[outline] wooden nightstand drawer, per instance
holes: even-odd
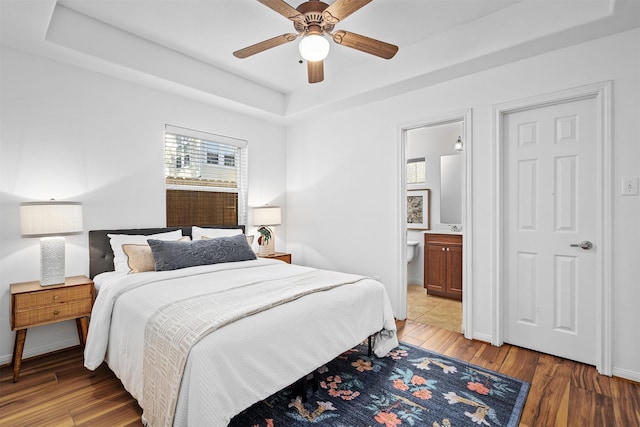
[[[15,294],[15,308],[17,312],[34,308],[56,304],[60,304],[76,300],[86,299],[91,301],[93,290],[93,284],[77,286],[67,288],[58,288],[49,290],[45,290],[20,294]]]
[[[75,319],[80,317],[89,316],[91,312],[92,299],[87,299],[61,303],[43,307],[20,311],[16,311],[14,328],[19,329],[66,320]]]
[[[291,264],[291,254],[289,253],[275,252],[274,254],[268,255],[258,255],[259,257],[264,258],[268,258],[275,259]]]

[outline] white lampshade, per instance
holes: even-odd
[[[300,55],[307,61],[319,61],[325,59],[327,56],[329,51],[330,45],[326,38],[317,34],[312,34],[307,36],[306,36],[300,41],[299,46]]]
[[[254,225],[262,226],[275,225],[281,225],[281,207],[261,207],[259,208],[253,208],[253,221]]]
[[[40,284],[44,286],[65,283],[65,240],[63,235],[78,233],[83,231],[82,214],[82,204],[77,202],[64,202],[51,200],[47,202],[28,202],[20,205],[21,233],[23,237],[41,237],[40,244],[41,260],[40,267],[41,273]]]
[[[78,202],[67,202],[51,200],[46,202],[32,202],[22,203],[20,207],[21,233],[23,237],[27,237],[58,236],[68,234],[78,233],[83,231],[82,213],[82,205]]]

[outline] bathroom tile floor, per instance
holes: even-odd
[[[457,332],[462,332],[462,303],[459,301],[427,294],[425,289],[421,286],[417,285],[408,285],[407,292],[407,319],[426,324]]]

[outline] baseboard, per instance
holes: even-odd
[[[406,282],[410,285],[422,286],[423,287],[424,280],[421,278],[408,278],[408,282]]]
[[[640,372],[637,372],[619,368],[618,368],[613,367],[612,372],[613,376],[623,378],[632,381],[640,383]]]
[[[491,340],[491,335],[487,334],[479,333],[474,333],[472,336],[474,340],[485,341],[483,342],[491,343],[492,339]]]
[[[77,336],[75,339],[70,339],[45,346],[36,347],[23,351],[22,359],[24,360],[33,357],[42,355],[66,348],[71,347],[77,346],[79,344]],[[11,363],[13,355],[9,354],[0,356],[0,366],[8,365]]]

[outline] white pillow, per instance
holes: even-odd
[[[193,226],[192,229],[192,241],[200,240],[204,237],[211,238],[225,237],[229,237],[243,233],[242,229],[238,228],[222,228],[218,229],[214,228],[204,228]]]
[[[147,244],[147,239],[168,240],[179,240],[182,236],[182,232],[179,228],[179,230],[151,235],[135,235],[113,234],[108,234],[111,246],[114,253],[114,271],[119,272],[128,273],[129,271],[128,258],[122,247],[123,244]]]

